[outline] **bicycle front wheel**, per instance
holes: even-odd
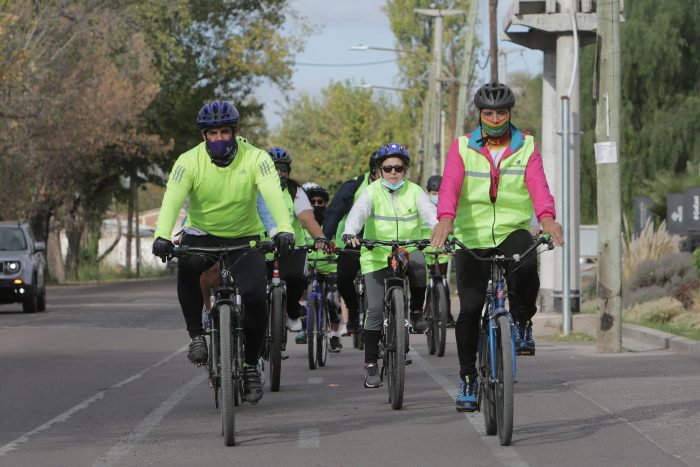
[[[392,291],[391,298],[391,309],[389,315],[388,326],[386,335],[387,339],[388,367],[388,387],[390,400],[393,410],[399,410],[402,408],[404,389],[406,346],[405,303],[403,292],[401,289],[397,288]]]
[[[484,417],[485,428],[487,435],[496,435],[498,430],[496,418],[496,407],[494,383],[491,377],[492,372],[490,347],[489,346],[488,327],[481,327],[479,343],[480,347],[479,358],[480,358],[479,367],[481,374],[479,390],[479,397],[480,409]]]
[[[435,289],[433,310],[433,318],[437,318],[437,332],[435,336],[435,340],[437,351],[437,356],[440,357],[444,356],[446,343],[447,329],[448,303],[448,296],[444,284],[440,282],[435,285]]]
[[[226,446],[233,446],[235,443],[235,412],[234,393],[235,389],[233,375],[233,347],[234,345],[232,321],[232,310],[229,304],[223,304],[219,306],[220,326],[219,332],[220,336],[220,351],[219,356],[220,360],[221,384],[221,406],[222,432]]]
[[[436,352],[436,338],[439,329],[437,317],[434,312],[433,299],[434,296],[432,288],[429,287],[427,291],[425,315],[428,322],[428,329],[425,333],[427,341],[428,351],[430,355],[434,355]]]
[[[285,331],[284,312],[284,299],[283,292],[281,287],[273,287],[270,299],[270,366],[270,389],[274,392],[279,391],[281,375],[282,347],[283,333]]]
[[[319,332],[317,343],[317,362],[319,367],[325,367],[327,358],[328,351],[330,344],[330,319],[328,306],[323,306],[319,315],[320,321],[317,323]]]
[[[307,315],[306,330],[308,354],[308,364],[310,369],[312,370],[316,369],[317,360],[318,340],[318,316],[319,304],[310,285],[307,292]]]
[[[509,319],[505,316],[500,316],[498,319],[496,350],[496,358],[497,380],[495,386],[495,392],[497,420],[499,440],[501,445],[506,446],[510,444],[512,436],[513,426],[513,413],[514,409],[513,386],[514,381],[513,374],[513,358],[512,335],[512,327]]]

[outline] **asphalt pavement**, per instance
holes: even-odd
[[[288,359],[283,362],[281,391],[274,393],[267,391],[258,406],[242,405],[236,415],[237,447],[224,447],[220,432],[220,418],[202,368],[191,366],[186,359],[187,338],[176,298],[174,279],[49,288],[47,312],[30,315],[21,313],[21,306],[0,305],[0,466],[286,465],[360,466],[387,465],[559,466],[564,465],[649,466],[700,465],[700,353],[677,353],[670,349],[598,355],[593,344],[555,343],[538,339],[537,356],[518,358],[519,381],[516,386],[513,445],[502,448],[495,437],[485,435],[481,413],[466,415],[455,412],[453,399],[457,380],[457,360],[453,332],[449,333],[446,357],[428,356],[424,336],[411,335],[413,365],[407,366],[404,408],[395,412],[388,403],[386,388],[369,390],[363,387],[362,352],[352,348],[350,337],[343,338],[344,351],[329,355],[327,367],[309,371],[305,346],[294,344],[290,333]]]

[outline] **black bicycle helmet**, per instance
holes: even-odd
[[[307,182],[302,185],[302,187],[309,198],[316,196],[321,197],[327,203],[330,198],[328,191],[324,188],[317,184],[312,182]]]
[[[239,113],[233,104],[228,101],[223,101],[215,100],[211,102],[204,104],[199,111],[196,121],[198,128],[201,130],[222,126],[228,126],[237,127],[239,122]]]
[[[442,180],[442,176],[438,175],[432,175],[427,181],[427,186],[426,186],[428,191],[439,191],[441,184]]]
[[[476,92],[474,96],[474,104],[477,109],[511,109],[515,104],[515,96],[510,88],[504,84],[494,81],[481,86]]]

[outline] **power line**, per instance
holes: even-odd
[[[345,67],[368,66],[377,65],[389,63],[396,62],[396,58],[391,60],[387,60],[371,62],[350,63],[346,64],[334,64],[312,63],[297,62],[294,64],[300,66],[319,67]]]

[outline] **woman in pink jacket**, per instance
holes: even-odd
[[[556,244],[563,245],[563,234],[561,225],[555,221],[556,215],[553,197],[550,192],[544,172],[541,157],[532,136],[523,133],[510,123],[510,112],[515,103],[515,96],[507,86],[493,81],[481,87],[474,96],[474,103],[480,114],[479,127],[454,141],[447,156],[439,198],[437,213],[439,224],[434,228],[431,240],[435,246],[443,246],[448,235],[452,233],[479,256],[489,256],[496,249],[508,255],[524,252],[534,242],[529,229],[534,212],[544,232],[550,234]],[[489,272],[488,264],[476,260],[462,250],[455,254],[460,311],[455,331],[460,365],[460,387],[456,403],[458,411],[473,411],[478,409],[478,384],[476,364],[480,316],[484,302]],[[516,347],[519,353],[535,353],[531,319],[535,313],[539,284],[536,260],[523,263],[508,279],[510,311],[516,323]]]

